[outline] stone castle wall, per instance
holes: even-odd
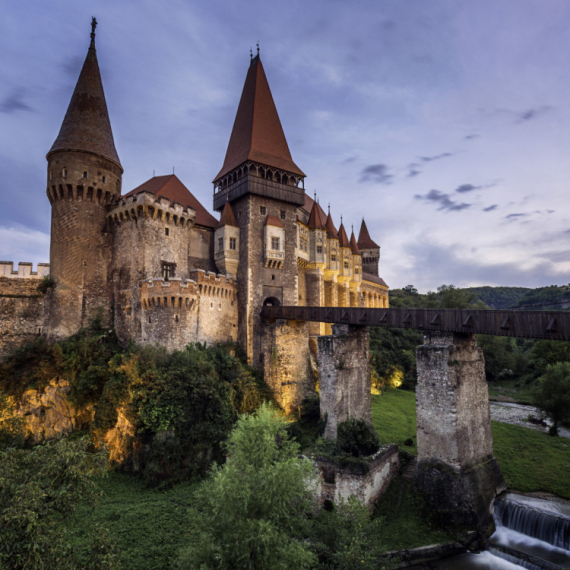
[[[9,278],[43,279],[45,277],[49,276],[50,272],[50,268],[48,263],[38,263],[37,267],[37,271],[33,271],[33,264],[30,262],[19,262],[17,270],[14,270],[14,263],[10,261],[0,261],[0,277]]]
[[[8,278],[0,276],[0,359],[16,348],[35,339],[44,332],[44,313],[46,296],[39,291],[38,287],[40,283],[37,279],[23,278]]]

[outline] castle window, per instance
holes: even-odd
[[[102,183],[106,183],[106,176],[102,176]]]
[[[282,220],[285,220],[286,218],[286,211],[282,210],[280,212],[280,216]]]
[[[86,179],[87,179],[88,175],[87,171],[84,171],[83,174],[83,178]]]
[[[66,168],[64,168],[62,172],[62,175],[64,178],[67,177],[68,172]]]
[[[271,240],[272,250],[277,251],[279,251],[280,247],[280,241],[279,237],[272,237]]]
[[[239,210],[238,213],[238,219],[240,219],[242,214],[241,210]]]
[[[237,246],[237,239],[233,237],[230,237],[229,240],[229,249],[232,250],[236,250]]]
[[[331,260],[332,262],[336,262],[337,259],[335,254],[332,254],[331,256]]]
[[[52,178],[52,173],[50,170],[49,175],[49,179],[51,182]]]
[[[169,228],[165,228],[165,236],[169,236]]]
[[[266,215],[266,207],[264,206],[260,206],[260,214],[262,215]]]
[[[162,262],[162,277],[164,281],[168,281],[175,276],[175,270],[176,264],[174,263]]]
[[[323,253],[323,249],[322,245],[317,245],[316,249],[318,254],[322,254]]]
[[[223,242],[223,237],[220,237],[218,240],[218,250],[221,251],[224,249]]]
[[[344,263],[344,269],[347,270],[349,269],[349,264],[346,260]]]
[[[359,269],[357,268],[355,268],[355,274],[359,274]]]

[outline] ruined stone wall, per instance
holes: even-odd
[[[491,455],[493,448],[488,391],[484,370],[484,361],[481,349],[477,347],[475,335],[433,335],[425,338],[425,344],[417,348],[417,361],[418,379],[416,391],[417,411],[417,440],[419,461],[434,459],[459,467],[475,462],[486,456]]]
[[[50,265],[51,275],[56,285],[53,292],[47,335],[55,339],[69,336],[88,324],[96,312],[102,311],[102,315],[108,323],[111,318],[110,312],[112,292],[110,272],[112,237],[106,230],[106,216],[105,207],[120,193],[122,169],[113,162],[98,156],[80,152],[57,152],[50,155],[48,165],[48,185],[47,192],[52,208],[50,255]]]
[[[321,336],[318,340],[318,356],[320,399],[321,416],[327,415],[327,422],[324,437],[330,439],[336,439],[338,424],[350,418],[363,419],[371,424],[371,387],[369,353],[369,328],[349,325],[333,325],[333,334],[329,336]]]
[[[0,277],[0,359],[16,348],[31,341],[44,332],[44,321],[45,295],[38,290],[39,280],[13,277],[9,278]]]
[[[266,383],[270,386],[277,401],[287,413],[293,413],[298,407],[304,398],[310,395],[315,395],[316,380],[313,376],[311,371],[310,360],[308,323],[301,321],[279,321],[271,324],[265,324],[262,331],[262,350],[264,375]]]
[[[334,462],[329,460],[317,459],[317,465],[321,478],[320,487],[318,493],[322,502],[329,501],[339,504],[353,496],[357,497],[361,502],[372,507],[384,492],[393,478],[397,475],[399,468],[399,461],[398,448],[396,444],[389,444],[381,447],[371,458],[369,465],[369,472],[363,474],[354,472],[347,468],[340,467]]]

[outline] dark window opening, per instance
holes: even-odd
[[[271,278],[273,280],[275,280],[275,275],[272,275]]]
[[[172,278],[175,277],[175,273],[176,263],[162,262],[162,277],[164,281],[168,281]]]
[[[236,250],[237,248],[237,238],[230,237],[229,240],[229,249],[232,250]]]
[[[220,237],[218,240],[218,249],[219,251],[223,251],[224,248],[223,243],[223,237]]]
[[[280,216],[282,220],[285,220],[286,218],[286,211],[282,210],[280,212]]]
[[[83,178],[86,179],[87,179],[88,175],[87,171],[84,171],[83,174]]]
[[[165,228],[165,236],[169,236],[169,228]]]
[[[269,297],[265,299],[263,303],[263,306],[279,306],[281,305],[280,301],[277,298],[273,297]]]
[[[264,206],[260,206],[260,214],[262,215],[266,215],[266,207]]]
[[[102,183],[106,183],[106,176],[103,176],[102,179]]]
[[[317,252],[318,254],[322,254],[323,250],[323,249],[322,245],[317,245]]]

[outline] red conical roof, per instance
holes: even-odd
[[[311,210],[308,222],[308,226],[310,230],[320,229],[324,229],[325,227],[322,221],[319,211],[319,207],[317,202],[313,202],[313,206]]]
[[[343,224],[341,223],[338,233],[339,239],[339,244],[342,249],[342,247],[351,248],[350,243],[348,238]]]
[[[366,224],[363,218],[359,234],[358,243],[359,250],[366,249],[379,248],[379,246],[372,240],[370,236]]]
[[[352,230],[350,241],[350,246],[353,254],[357,255],[361,255],[361,253],[359,250],[354,233]]]
[[[326,217],[325,227],[327,231],[327,238],[330,239],[339,239],[338,233],[336,229],[332,220],[332,218],[329,211],[327,218]]]
[[[265,74],[261,61],[257,55],[251,62],[246,78],[223,165],[215,180],[221,177],[248,160],[275,167],[304,177],[304,174],[293,161],[289,149],[275,105]]]
[[[222,211],[220,221],[217,226],[218,228],[227,225],[237,227],[239,227],[236,220],[232,209],[229,202],[230,201],[226,202]]]
[[[195,223],[207,227],[214,228],[218,225],[218,221],[210,214],[176,176],[172,175],[156,176],[150,179],[125,195],[124,197],[131,196],[143,191],[150,192],[158,196],[162,196],[173,202],[178,202],[184,206],[188,206],[192,208],[196,211],[196,216]]]
[[[95,49],[94,33],[91,33],[92,38],[85,61],[72,96],[59,133],[47,156],[57,151],[81,151],[99,155],[111,160],[122,168],[115,146]]]
[[[272,215],[268,215],[266,219],[265,224],[267,226],[273,226],[282,228],[286,227],[284,225],[276,216]]]

